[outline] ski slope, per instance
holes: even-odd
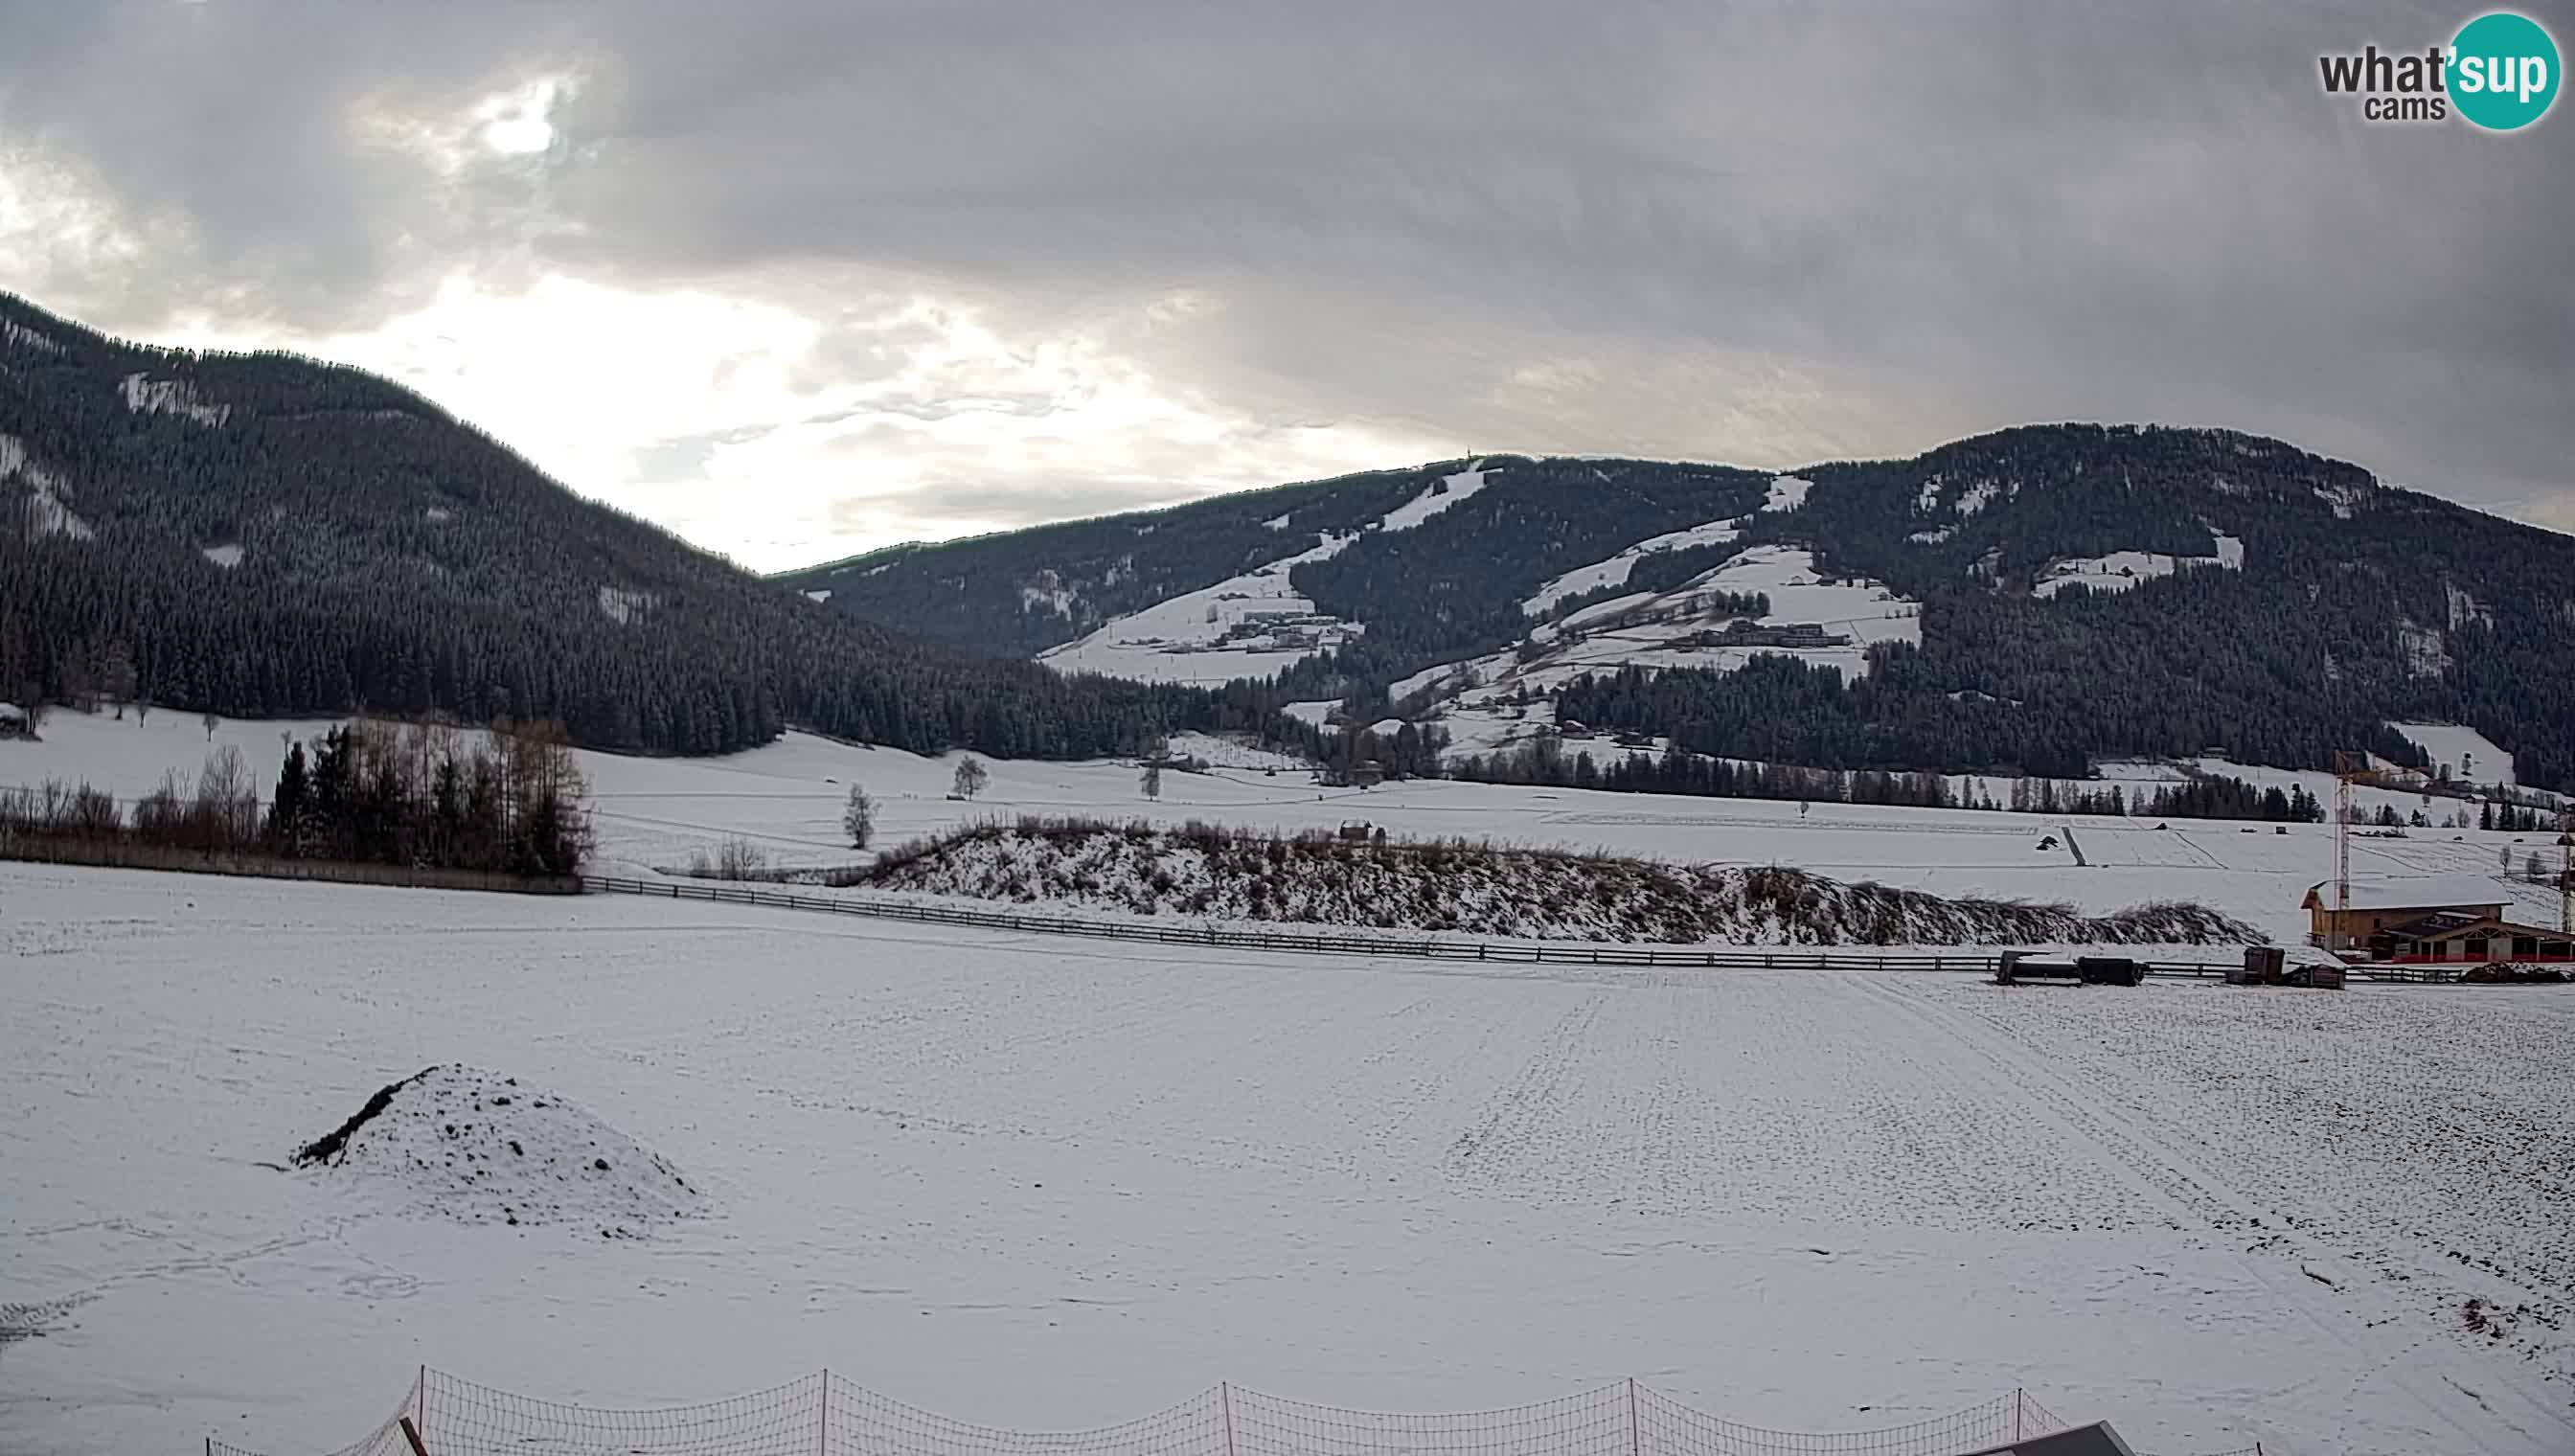
[[[1355,533],[1324,537],[1317,546],[1210,586],[1112,620],[1081,639],[1040,654],[1038,659],[1066,675],[1092,673],[1140,681],[1218,686],[1234,680],[1268,678],[1307,657],[1360,636],[1365,626],[1323,616],[1288,580],[1293,567],[1334,557],[1360,537]],[[1369,525],[1384,533],[1409,530],[1477,495],[1489,477],[1478,464],[1446,477]],[[1269,524],[1284,528],[1286,517]]]
[[[1637,562],[1656,553],[1731,542],[1740,536],[1739,517],[1731,517],[1651,537],[1621,550],[1606,559],[1553,577],[1520,606],[1523,613],[1533,617],[1545,615],[1559,601],[1605,587],[1625,584]]]
[[[206,1435],[281,1455],[338,1448],[381,1420],[419,1365],[591,1406],[644,1406],[759,1389],[824,1364],[907,1402],[997,1426],[1064,1430],[1141,1414],[1222,1379],[1347,1407],[1435,1411],[1541,1400],[1633,1373],[1689,1404],[1772,1429],[1885,1427],[2020,1387],[2070,1418],[2111,1418],[2141,1451],[2564,1453],[2569,1310],[2575,989],[2004,990],[1961,976],[1461,967],[1058,941],[626,898],[563,900],[0,865],[0,1091],[21,1114],[0,1121],[0,1290],[47,1333],[1,1350],[0,1449],[68,1456],[191,1449]],[[399,1187],[272,1168],[394,1078],[453,1062],[545,1089],[682,1169],[707,1206],[629,1237],[448,1218]]]
[[[1359,635],[1361,627],[1318,615],[1313,603],[1295,591],[1288,578],[1293,567],[1334,557],[1357,537],[1327,536],[1317,546],[1200,590],[1171,598],[1139,612],[1115,618],[1081,639],[1041,654],[1039,660],[1067,675],[1091,673],[1143,681],[1215,686],[1239,679],[1271,677],[1312,653]],[[1298,619],[1302,640],[1286,639],[1279,630],[1266,630],[1258,615]]]

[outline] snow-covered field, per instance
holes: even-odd
[[[192,1449],[207,1435],[280,1454],[331,1449],[374,1427],[425,1362],[472,1380],[595,1405],[637,1406],[757,1390],[822,1366],[914,1404],[998,1425],[1062,1430],[1158,1410],[1221,1379],[1347,1407],[1438,1411],[1533,1400],[1632,1375],[1691,1405],[1775,1429],[1879,1428],[2022,1388],[2069,1418],[2111,1418],[2140,1451],[2562,1453],[2575,1447],[2568,1290],[2575,1273],[2574,988],[2002,990],[1962,976],[1463,967],[1052,941],[629,898],[561,900],[0,865],[0,1301],[47,1332],[0,1346],[0,1449],[64,1456]],[[445,1063],[518,1079],[669,1161],[707,1206],[632,1236],[444,1217],[411,1184],[276,1167],[394,1079]],[[488,1080],[459,1086],[503,1132],[515,1127]]]
[[[2096,915],[2155,899],[2190,899],[2251,922],[2282,943],[2298,944],[2308,927],[2299,896],[2334,873],[2328,824],[2253,825],[2217,820],[2059,816],[1821,803],[1670,797],[1413,779],[1368,790],[1324,788],[1247,748],[1210,773],[1166,772],[1159,801],[1144,798],[1134,762],[990,761],[991,785],[972,803],[948,799],[955,761],[789,733],[778,742],[728,757],[675,759],[579,753],[593,784],[601,871],[632,874],[687,865],[693,852],[745,837],[780,865],[841,865],[859,858],[839,832],[847,786],[862,782],[880,802],[879,836],[888,843],[994,816],[1084,814],[1177,824],[1193,818],[1266,829],[1334,828],[1360,818],[1398,837],[1474,837],[1527,846],[1596,849],[1681,862],[1794,865],[1843,881],[1871,880],[1935,893],[2065,901]],[[57,712],[39,743],[0,741],[0,785],[87,779],[128,798],[149,791],[169,767],[193,770],[210,744],[196,718],[160,713],[141,725]],[[2553,889],[2495,877],[2506,849],[2517,869],[2531,852],[2553,853],[2553,837],[2442,828],[2353,841],[2355,878],[2376,882],[2478,877],[2523,920],[2553,925],[2558,909]],[[266,793],[288,732],[304,738],[329,725],[223,721],[211,742],[241,747]],[[2330,801],[2331,777],[2210,762],[2205,766],[2266,784],[2300,782]],[[2132,782],[2180,775],[2170,765],[2125,764],[2106,771]],[[2420,796],[2368,789],[2362,804],[2414,808]],[[1187,736],[1174,746],[1216,757],[1219,750]],[[1983,789],[2001,800],[2007,781],[1987,779]]]

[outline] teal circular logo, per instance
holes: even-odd
[[[2451,46],[2445,83],[2453,104],[2465,119],[2482,129],[2512,132],[2535,122],[2549,110],[2560,86],[2560,55],[2552,36],[2536,22],[2515,12],[2493,12],[2472,20],[2458,32]]]

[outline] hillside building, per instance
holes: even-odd
[[[1818,649],[1846,646],[1852,641],[1846,634],[1828,633],[1820,623],[1762,624],[1737,619],[1720,631],[1702,631],[1696,634],[1695,643],[1702,648],[1765,647],[1796,649]]]

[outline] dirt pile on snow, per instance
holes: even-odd
[[[1024,820],[973,828],[887,853],[866,879],[872,888],[1142,914],[1557,939],[1685,943],[1950,945],[2259,943],[2265,938],[2253,926],[2193,903],[2150,904],[2095,917],[2066,906],[1944,897],[1870,883],[1848,884],[1793,869],[1678,866],[1601,854],[1574,854],[1465,843],[1354,840],[1316,831],[1286,837],[1195,823],[1177,830],[1079,820]]]
[[[414,1211],[471,1223],[565,1227],[610,1238],[637,1236],[654,1226],[705,1212],[706,1199],[677,1168],[602,1120],[556,1095],[496,1073],[462,1065],[440,1065],[380,1089],[342,1126],[298,1150],[293,1161],[319,1175],[360,1180],[382,1187]]]

